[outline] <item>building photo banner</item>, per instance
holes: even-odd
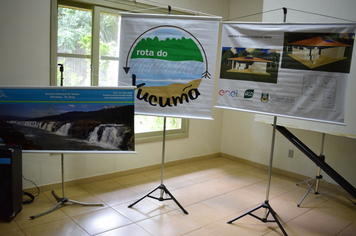
[[[87,152],[134,152],[134,87],[101,88],[81,87],[0,87],[0,137],[5,145],[21,145],[24,152],[74,153]]]
[[[135,96],[135,114],[173,117],[207,119],[212,119],[212,114],[217,47],[220,17],[183,16],[121,13],[120,49],[119,70],[119,85],[128,85],[134,79],[138,87]]]
[[[221,42],[220,74],[218,83],[216,107],[286,117],[340,124],[344,124],[346,94],[351,66],[352,54],[354,46],[356,24],[285,23],[245,23],[223,22]]]

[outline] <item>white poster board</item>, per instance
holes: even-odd
[[[218,91],[216,107],[252,112],[260,114],[265,114],[338,124],[344,124],[345,104],[346,93],[348,84],[356,25],[349,24],[267,23],[244,23],[224,22],[222,31],[221,42],[220,78],[218,82]]]
[[[213,102],[215,69],[220,17],[179,16],[167,15],[137,14],[121,13],[121,18],[119,74],[119,85],[131,84],[132,78],[136,77],[136,85],[140,85],[136,91],[135,114],[189,118],[211,119]]]

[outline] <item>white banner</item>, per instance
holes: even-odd
[[[137,14],[122,13],[120,38],[119,85],[130,84],[134,75],[138,86],[136,93],[135,110],[136,114],[163,116],[188,118],[211,119],[214,93],[214,80],[220,17],[205,17]]]
[[[340,124],[344,124],[345,101],[355,35],[356,24],[302,24],[280,23],[276,24],[270,23],[239,23],[223,22],[221,45],[220,78],[218,82],[217,107],[279,116],[296,118]]]

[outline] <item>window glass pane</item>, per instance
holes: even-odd
[[[119,55],[119,46],[118,42],[119,38],[119,19],[120,19],[119,15],[109,14],[101,12],[100,17],[100,56],[105,56],[118,57]]]
[[[75,8],[71,8],[62,6],[58,8],[58,53],[65,53],[85,55],[90,55],[91,51],[91,42],[92,20],[92,14],[90,10]]]
[[[64,78],[63,82],[63,86],[89,86],[91,85],[90,80],[90,59],[80,58],[62,57],[58,57],[58,64],[63,64],[64,70],[63,76]],[[61,75],[59,71],[57,74],[57,86],[59,86],[60,85]]]
[[[100,65],[99,66],[99,86],[118,86],[118,64],[119,64],[118,60],[106,60],[100,59],[102,60],[99,60]]]
[[[100,40],[99,53],[100,57],[99,66],[99,86],[118,86],[118,71],[119,49],[119,32],[120,19],[119,15],[100,12]]]
[[[92,27],[92,14],[91,10],[84,9],[66,6],[59,6],[58,9],[58,56],[57,60],[58,64],[63,64],[64,69],[63,78],[64,76],[63,86],[91,86],[91,62],[90,57],[91,53]],[[60,85],[61,74],[57,72],[57,86]]]
[[[155,131],[159,131],[163,130],[163,127],[164,117],[147,116],[135,115],[135,133],[142,133]],[[166,130],[170,130],[181,129],[181,118],[167,118],[166,121]]]

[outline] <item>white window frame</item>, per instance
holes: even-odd
[[[117,14],[121,11],[133,11],[143,9],[153,9],[152,12],[144,12],[146,13],[167,14],[167,10],[135,2],[119,2],[99,0],[51,0],[51,30],[50,41],[51,39],[50,47],[50,63],[51,67],[50,72],[50,85],[57,86],[57,81],[58,67],[52,65],[57,65],[58,50],[57,43],[57,39],[58,35],[57,31],[58,27],[58,4],[63,5],[74,6],[89,9],[91,8],[92,12],[93,25],[92,32],[93,37],[92,49],[90,58],[92,63],[91,70],[91,86],[98,86],[99,62],[99,24],[97,19],[100,19],[100,12],[112,13]],[[170,139],[185,138],[189,136],[189,119],[181,119],[181,128],[179,129],[166,130],[166,140]],[[135,143],[141,143],[159,141],[163,140],[163,131],[151,131],[153,132],[135,133]],[[175,12],[180,15],[187,14],[186,12]],[[88,56],[80,55],[86,58]]]

